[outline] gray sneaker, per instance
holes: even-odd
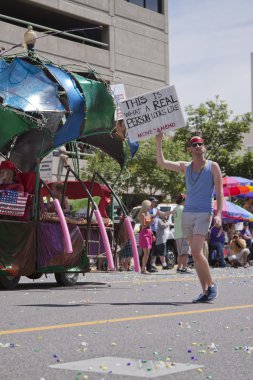
[[[211,301],[217,298],[218,294],[218,288],[216,284],[212,284],[212,285],[208,287],[208,294],[207,292],[208,297],[208,301]]]

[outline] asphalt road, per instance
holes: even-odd
[[[253,373],[253,267],[234,269],[212,269],[212,274],[219,287],[219,297],[212,304],[192,304],[191,300],[201,292],[194,270],[192,274],[177,274],[175,270],[163,271],[150,275],[143,275],[130,272],[108,273],[89,273],[82,277],[76,286],[67,288],[59,287],[52,276],[44,277],[34,283],[24,277],[15,291],[1,291],[0,346],[0,379],[54,380],[109,379],[113,380],[153,378],[160,380],[169,379],[210,379],[225,380],[252,379]],[[76,369],[57,369],[49,366],[88,360],[98,358],[100,373],[91,372],[97,367],[91,360],[87,371]],[[115,374],[105,357],[114,357],[116,362],[115,368],[120,368],[125,375]],[[181,371],[179,363],[183,363],[189,370]],[[180,372],[168,374],[173,368]],[[168,373],[162,376],[165,369]],[[129,373],[135,369],[134,375]],[[197,365],[194,369],[190,365]]]

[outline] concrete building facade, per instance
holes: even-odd
[[[32,25],[38,36],[35,49],[38,54],[60,65],[66,65],[71,64],[71,68],[84,71],[88,66],[111,84],[124,83],[127,98],[163,87],[169,83],[168,70],[168,0],[10,0],[1,2],[0,15],[0,46],[1,54],[13,54],[23,51],[24,35],[28,25]],[[49,172],[52,171],[52,180],[56,180],[60,162],[58,157],[53,157]],[[80,159],[80,168],[85,168],[85,160]],[[72,166],[70,159],[68,163]]]
[[[6,50],[12,47],[23,43],[23,35],[27,26],[31,24],[39,37],[36,42],[36,52],[60,65],[70,64],[80,66],[84,68],[87,64],[111,84],[124,83],[127,97],[130,97],[162,87],[169,83],[168,70],[168,0],[9,0],[1,4],[0,15],[0,43]],[[14,53],[23,50],[20,46],[10,51]],[[65,35],[56,31],[68,31]],[[48,30],[55,30],[51,36]]]

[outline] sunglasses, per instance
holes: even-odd
[[[200,147],[204,145],[204,143],[202,142],[195,142],[191,144],[191,147],[195,147],[200,146]]]

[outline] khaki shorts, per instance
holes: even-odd
[[[248,256],[250,253],[249,249],[245,248],[246,249],[242,249],[239,253],[235,255],[236,254],[233,254],[229,256],[228,255],[228,260],[231,261],[236,261],[240,263],[241,264],[245,263],[244,262],[244,258],[243,255],[244,251],[245,253],[246,251]]]
[[[178,238],[177,240],[176,238],[176,243],[178,256],[183,255],[189,255],[191,253],[189,245],[186,238]]]
[[[182,227],[183,233],[185,238],[192,237],[190,236],[197,235],[201,235],[205,236],[208,232],[209,228],[211,224],[212,216],[212,214],[208,213],[199,213],[183,212]]]

